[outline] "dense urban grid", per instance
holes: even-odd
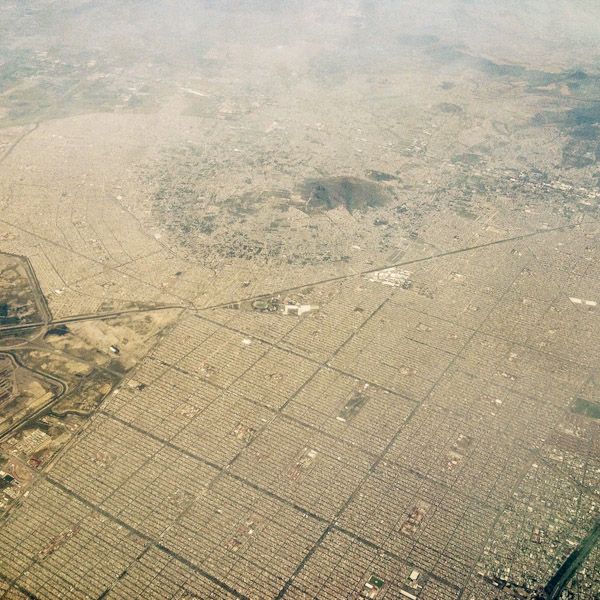
[[[599,7],[573,1],[566,12],[534,2],[528,10],[515,0],[490,13],[492,2],[461,3],[460,12],[439,0],[425,8],[413,0],[272,2],[249,1],[224,7],[212,2],[28,2],[7,1],[0,11],[0,598],[15,600],[93,599],[400,600],[592,600],[600,597],[600,138]],[[520,26],[543,8],[546,12],[535,35]]]

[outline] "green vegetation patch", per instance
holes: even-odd
[[[354,417],[361,409],[368,400],[368,396],[361,392],[355,391],[342,410],[339,415],[342,418],[347,421]]]
[[[376,576],[374,574],[369,580],[369,584],[379,589],[383,588],[384,583],[385,582]]]
[[[588,401],[581,398],[577,398],[574,405],[571,410],[574,413],[595,419],[600,419],[600,404],[593,402]]]

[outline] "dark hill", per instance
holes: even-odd
[[[317,179],[309,179],[302,185],[302,196],[309,212],[328,211],[343,205],[349,212],[357,211],[364,212],[368,209],[384,205],[388,201],[388,196],[377,184],[357,178],[340,176],[336,177]]]

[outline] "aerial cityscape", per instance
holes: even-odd
[[[237,0],[6,0],[0,4],[0,599],[15,600],[514,600],[600,600],[600,4],[592,0]]]

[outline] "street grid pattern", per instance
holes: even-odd
[[[564,305],[568,272],[534,316],[516,310],[523,298],[516,290],[535,263],[523,242],[518,253],[499,247],[478,251],[496,267],[486,274],[467,261],[439,258],[414,273],[416,290],[437,285],[435,302],[413,290],[390,289],[357,276],[340,282],[318,318],[289,319],[221,309],[185,314],[166,338],[141,362],[129,379],[107,400],[74,445],[65,451],[19,509],[12,511],[2,530],[2,578],[8,587],[3,598],[26,592],[35,598],[83,597],[102,598],[338,598],[342,592],[357,595],[373,573],[387,582],[384,598],[398,598],[412,568],[424,574],[419,599],[461,598],[471,584],[477,561],[514,490],[518,487],[564,413],[564,399],[583,387],[599,352],[588,343],[585,363],[565,362],[560,349],[535,349],[548,311]],[[349,421],[337,418],[356,389],[366,390],[368,400]],[[501,324],[509,307],[531,334],[516,326],[509,336]],[[457,270],[470,279],[468,299],[456,295]],[[454,468],[447,465],[461,436],[470,441]],[[585,345],[589,320],[577,319],[584,327],[578,340]],[[416,505],[424,508],[424,517],[410,521]],[[272,321],[278,334],[259,336]],[[324,332],[329,345],[310,341]],[[503,404],[497,411],[491,398]]]

